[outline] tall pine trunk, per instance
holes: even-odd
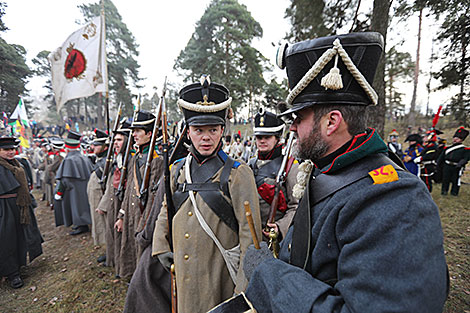
[[[412,98],[410,106],[410,111],[408,120],[408,124],[413,127],[415,127],[416,123],[416,105],[417,91],[419,75],[420,50],[421,40],[421,35],[422,17],[423,9],[420,9],[419,13],[418,34],[418,39],[416,56],[416,60],[414,74],[413,91]]]
[[[384,134],[385,114],[386,113],[385,96],[386,92],[385,87],[385,53],[382,53],[378,66],[373,85],[378,95],[378,103],[376,107],[370,106],[369,109],[369,115],[368,122],[369,126],[374,127],[383,138]],[[386,51],[385,47],[386,43],[390,8],[391,6],[392,0],[374,0],[372,17],[371,22],[371,30],[381,33],[384,38],[384,51]]]

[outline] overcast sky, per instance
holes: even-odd
[[[125,23],[136,38],[140,54],[137,60],[141,66],[140,75],[145,79],[142,83],[145,87],[139,92],[151,94],[154,85],[161,89],[165,74],[173,81],[178,79],[172,68],[176,58],[187,43],[194,31],[194,26],[204,12],[211,0],[175,0],[169,1],[113,0]],[[33,66],[30,60],[43,50],[52,51],[61,45],[69,35],[80,27],[75,21],[83,21],[83,17],[76,5],[98,1],[70,0],[6,0],[8,6],[3,19],[9,30],[1,35],[8,42],[22,45],[27,49],[28,65]],[[285,73],[275,66],[276,48],[271,43],[276,43],[284,37],[289,27],[289,21],[283,18],[285,10],[289,4],[290,0],[238,0],[245,4],[252,15],[262,26],[264,34],[262,40],[255,40],[253,44],[273,65],[274,73],[279,77],[285,77]],[[414,59],[416,46],[417,18],[410,18],[408,24],[398,33],[396,29],[391,30],[390,40],[395,41],[397,35],[406,39],[403,49],[409,51]],[[423,45],[421,65],[428,71],[432,35],[430,21],[425,21],[423,29]],[[429,75],[422,75],[420,85],[418,102],[425,106],[427,99],[425,84]],[[34,97],[46,93],[41,89],[42,81],[34,80],[26,86],[31,90],[30,94]],[[449,94],[437,93],[432,96],[431,107],[437,109],[439,103],[447,100]],[[409,103],[411,84],[407,84],[403,88],[408,95],[405,101]],[[364,6],[371,5],[373,0],[364,0]],[[436,86],[437,82],[431,84]]]

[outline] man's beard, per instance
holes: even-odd
[[[309,159],[313,161],[319,160],[323,156],[325,155],[328,150],[329,146],[327,142],[321,137],[320,128],[316,122],[312,130],[311,135],[306,138],[301,139],[299,138],[295,146],[294,155],[298,158],[304,160]]]

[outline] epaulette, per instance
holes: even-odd
[[[219,156],[224,162],[225,163],[228,157],[228,155],[222,150],[221,149],[218,153]],[[234,161],[234,163],[232,167],[233,168],[238,168],[241,164],[240,162],[236,161]]]

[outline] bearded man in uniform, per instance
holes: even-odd
[[[298,157],[305,160],[298,168],[305,178],[298,181],[298,187],[304,191],[291,226],[282,243],[279,260],[274,258],[264,245],[259,251],[250,246],[245,258],[245,264],[257,265],[245,268],[246,275],[251,278],[246,294],[258,312],[432,312],[442,312],[448,289],[448,276],[443,246],[443,236],[438,209],[425,186],[419,178],[405,171],[388,157],[387,146],[374,129],[366,127],[367,105],[376,105],[379,98],[371,86],[384,43],[381,34],[371,32],[332,36],[302,42],[281,48],[278,55],[278,65],[287,68],[290,91],[286,102],[293,107],[284,114],[294,113],[296,117],[291,127],[298,137]]]

